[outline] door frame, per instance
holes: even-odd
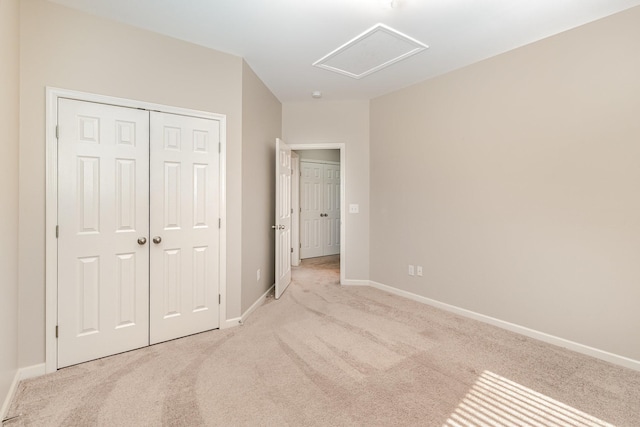
[[[347,165],[346,144],[338,142],[329,143],[289,144],[292,151],[315,150],[336,149],[340,150],[340,202],[341,206],[340,219],[341,226],[340,233],[340,239],[341,243],[340,250],[340,285],[346,285],[346,267],[348,263],[346,235],[348,224],[346,220],[346,175]],[[299,236],[298,238],[298,246],[299,244]],[[299,174],[297,178],[299,180]]]
[[[219,311],[219,328],[224,328],[226,321],[226,296],[227,292],[226,273],[226,214],[226,115],[147,102],[52,87],[46,87],[46,115],[45,126],[46,166],[45,235],[45,367],[46,373],[56,372],[57,368],[57,346],[56,329],[58,313],[57,294],[58,258],[56,229],[58,222],[58,142],[56,132],[58,112],[58,99],[64,98],[123,107],[142,109],[215,120],[220,120],[220,142],[219,173],[220,209],[219,258],[219,289],[221,300]]]

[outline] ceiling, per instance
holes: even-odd
[[[313,91],[321,91],[324,99],[370,99],[423,80],[431,78],[640,4],[640,0],[396,0],[392,9],[381,0],[49,0],[63,5],[242,57],[278,98],[282,102],[310,100]],[[358,79],[311,65],[380,22],[430,47],[383,69]]]

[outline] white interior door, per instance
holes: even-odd
[[[301,172],[300,192],[301,196],[300,231],[300,257],[303,259],[321,256],[323,255],[323,232],[322,234],[324,216],[323,211],[323,163],[300,162]]]
[[[156,343],[219,327],[219,159],[220,121],[156,112],[151,112],[151,142],[150,165],[151,189],[150,260],[151,264],[150,283],[150,344]]]
[[[340,254],[340,227],[341,223],[340,206],[341,195],[340,190],[340,165],[336,164],[313,162],[301,162],[301,211],[300,240],[301,250],[300,254],[302,259],[336,254]]]
[[[65,99],[60,99],[58,106],[59,187],[58,210],[58,368],[63,367],[148,345],[148,211],[149,190],[148,157],[148,111]]]
[[[274,227],[276,235],[275,240],[275,271],[276,275],[275,286],[275,297],[279,299],[291,281],[291,254],[292,250],[291,241],[291,178],[292,174],[291,155],[291,149],[282,140],[276,139],[276,223]]]
[[[323,172],[324,174],[323,186],[324,190],[323,197],[323,212],[324,216],[323,233],[323,242],[322,255],[334,255],[340,253],[340,180],[340,165],[332,164],[324,164]]]

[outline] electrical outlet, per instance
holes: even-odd
[[[416,268],[416,272],[417,276],[418,276],[422,277],[423,275],[423,267],[421,266],[417,266]]]
[[[415,272],[414,274],[414,265],[409,265],[408,268],[408,273],[410,276],[414,276]]]
[[[256,273],[257,279],[257,281],[259,281],[261,277],[261,269],[257,269],[257,275]]]

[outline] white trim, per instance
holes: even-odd
[[[635,370],[640,372],[640,361],[625,357],[552,335],[475,312],[428,298],[406,291],[373,281],[369,281],[370,286],[384,291],[438,308],[461,316],[476,320],[547,343],[568,349],[576,352],[612,363],[621,366]]]
[[[17,374],[18,376],[18,381],[24,380],[41,376],[46,374],[46,367],[44,363],[40,363],[42,364],[38,364],[22,368],[19,369]]]
[[[220,329],[226,329],[239,326],[242,324],[242,317],[236,317],[229,319],[225,320],[225,322],[220,325]]]
[[[216,120],[220,121],[220,137],[221,147],[219,159],[220,211],[221,226],[219,236],[219,274],[220,286],[219,291],[222,303],[219,307],[219,327],[228,322],[226,318],[226,262],[227,258],[226,249],[227,232],[226,191],[226,115],[141,101],[50,87],[46,87],[46,120],[45,124],[46,152],[46,198],[45,221],[45,373],[54,372],[57,368],[57,344],[55,336],[55,327],[57,323],[57,244],[55,231],[58,220],[58,199],[57,184],[58,169],[56,128],[58,113],[58,99],[63,98],[133,108],[137,108],[180,115]]]
[[[274,283],[260,298],[259,298],[242,314],[241,318],[240,323],[244,323],[249,316],[261,305],[262,305],[268,296],[270,294],[274,291],[275,285]]]
[[[20,371],[18,370],[14,376],[13,380],[3,402],[2,406],[0,409],[0,425],[5,425],[1,422],[3,421],[7,415],[8,410],[16,391],[18,384],[20,380],[19,377]]]
[[[227,320],[222,326],[221,324],[221,329],[226,329],[242,325],[246,320],[266,299],[274,290],[276,284],[274,284],[260,297],[253,303],[251,307],[244,312],[241,317],[232,318]]]
[[[0,410],[0,424],[5,418],[20,381],[44,375],[46,372],[46,368],[44,363],[40,364],[18,369],[15,374],[13,380]]]
[[[309,144],[288,144],[292,150],[298,151],[309,150],[336,149],[340,149],[340,172],[341,176],[340,185],[340,194],[341,211],[340,216],[341,222],[340,241],[341,239],[340,254],[340,283],[345,285],[346,279],[346,268],[348,261],[346,238],[346,232],[348,225],[346,219],[347,219],[346,198],[346,170],[347,166],[346,143],[311,143]]]

